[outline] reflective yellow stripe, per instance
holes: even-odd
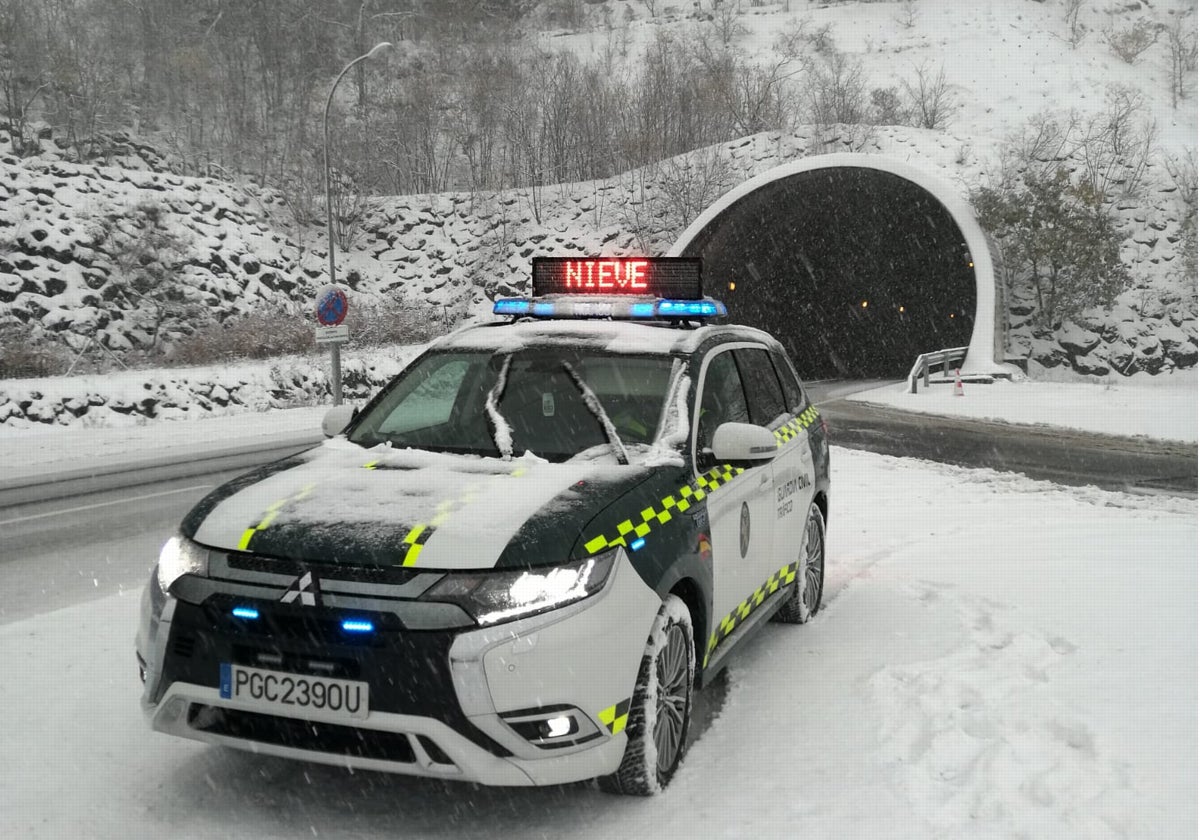
[[[403,553],[400,563],[403,567],[415,565],[424,547],[436,529],[445,523],[455,510],[473,501],[481,488],[477,485],[465,489],[458,498],[443,500],[437,503],[433,517],[426,523],[420,523],[411,528],[401,542]],[[509,477],[520,477],[529,470],[523,465],[515,468],[509,473]],[[370,462],[375,465],[380,462]]]
[[[819,412],[815,406],[811,406],[800,414],[786,422],[778,429],[774,431],[777,442],[777,446],[781,447],[790,441],[803,431],[811,426],[819,417]]]
[[[302,500],[311,494],[316,485],[315,483],[309,483],[301,488],[297,493],[290,497],[274,502],[267,507],[258,523],[244,531],[238,543],[238,550],[247,551],[252,540],[258,532],[265,529],[275,520],[286,505]]]
[[[695,487],[690,484],[680,488],[676,494],[669,495],[661,500],[661,511],[652,505],[640,511],[641,523],[635,525],[633,520],[625,520],[617,525],[617,535],[614,539],[601,534],[586,541],[583,546],[590,555],[609,548],[628,545],[626,538],[631,533],[637,538],[643,538],[648,535],[656,524],[661,525],[672,521],[673,516],[671,511],[686,512],[695,501],[699,501],[743,472],[745,468],[721,465],[696,478]]]
[[[795,562],[785,566],[775,573],[747,599],[741,602],[734,611],[723,617],[718,621],[709,640],[701,667],[707,667],[710,657],[724,640],[730,636],[739,624],[743,623],[753,612],[765,602],[767,595],[776,592],[781,586],[793,583],[796,579],[799,563]]]
[[[623,731],[627,724],[631,700],[626,699],[601,711],[596,716],[612,735],[618,734]]]

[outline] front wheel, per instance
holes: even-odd
[[[601,788],[612,793],[647,796],[655,794],[668,784],[682,761],[686,748],[691,713],[696,658],[691,615],[683,600],[670,594],[664,602],[654,622],[639,671],[631,706],[627,734],[628,742],[622,762],[616,772],[599,780]]]
[[[825,527],[824,518],[818,505],[814,502],[810,506],[805,529],[805,537],[798,564],[797,579],[795,587],[775,616],[777,620],[787,623],[804,624],[819,610],[822,601],[825,557]]]

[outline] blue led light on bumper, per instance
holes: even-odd
[[[231,612],[234,617],[245,620],[257,620],[259,617],[259,611],[255,608],[243,606],[235,606]]]
[[[372,633],[375,627],[371,621],[360,619],[346,619],[341,622],[341,627],[344,632],[351,633]]]
[[[630,543],[630,549],[633,551],[639,550],[641,548],[645,545],[645,538],[639,538]]]

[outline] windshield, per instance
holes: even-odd
[[[526,349],[516,353],[450,352],[428,354],[400,376],[356,424],[348,439],[367,448],[385,442],[392,446],[510,457],[528,452],[551,461],[564,461],[599,446],[624,461],[624,446],[653,443],[658,431],[672,371],[672,359],[664,356],[636,356],[555,347]]]

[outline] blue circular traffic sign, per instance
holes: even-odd
[[[345,292],[337,286],[330,284],[319,290],[316,299],[316,314],[318,322],[324,326],[333,326],[340,325],[345,319],[348,309],[348,302]]]

